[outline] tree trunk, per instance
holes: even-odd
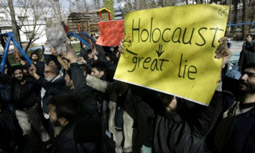
[[[13,5],[13,1],[12,0],[8,0],[8,4],[9,6],[11,19],[12,25],[12,29],[15,36],[16,41],[20,44],[21,47],[22,45],[20,40],[19,31],[15,17],[15,13]]]
[[[232,4],[232,0],[226,0],[226,5],[229,5],[229,12],[228,23],[231,24],[232,20],[231,22],[232,14],[232,9],[231,8]],[[233,26],[231,26],[228,28],[229,32],[228,30],[229,34],[233,29]]]
[[[175,6],[176,1],[174,0],[169,0],[167,5],[170,6]]]
[[[61,9],[59,0],[58,0],[57,5],[59,17],[60,21],[64,21],[63,20],[61,13]]]
[[[34,32],[32,32],[31,37],[29,40],[29,41],[25,49],[25,52],[27,52],[32,43],[34,36]]]
[[[98,9],[100,8],[100,6],[99,2],[100,4],[99,0],[95,0],[94,2],[95,4],[95,8]]]
[[[100,6],[100,0],[96,0],[97,2],[97,7],[99,10]]]
[[[86,14],[88,12],[87,5],[87,4],[86,0],[84,0],[84,7]]]
[[[186,5],[188,5],[188,0],[186,0]]]
[[[248,8],[247,10],[248,6],[248,2],[245,0],[243,0],[243,15],[242,19],[243,17],[243,22],[246,23],[248,22]],[[247,24],[243,25],[242,31],[242,35],[243,39],[246,39],[246,35],[249,33],[249,29]]]
[[[252,26],[251,22],[252,24],[254,17],[254,16],[253,14],[250,20],[250,23],[248,29],[248,31],[250,31]]]
[[[236,24],[238,20],[238,1],[237,0],[233,0],[233,6],[234,4],[233,13],[233,22],[232,23]],[[234,26],[234,31],[233,31],[235,35],[236,29]]]
[[[166,4],[165,0],[161,0],[160,4],[161,3],[160,5],[163,7],[167,6],[166,5]]]
[[[136,1],[136,10],[139,10],[140,8],[140,0],[136,0],[135,3]]]
[[[144,9],[147,8],[147,4],[146,4],[145,0],[139,0],[139,3],[140,9]]]

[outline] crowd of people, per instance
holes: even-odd
[[[11,67],[7,61],[5,70],[0,76],[1,101],[0,106],[0,153],[141,153],[224,153],[228,152],[237,153],[248,153],[255,152],[255,105],[255,63],[250,62],[240,67],[241,75],[239,80],[227,78],[222,70],[222,77],[218,82],[218,86],[208,107],[193,103],[184,99],[114,80],[113,76],[123,49],[122,45],[114,48],[96,46],[94,42],[90,40],[90,50],[83,45],[78,58],[76,54],[69,40],[67,40],[67,53],[57,54],[53,47],[46,47],[47,52],[41,62],[37,53],[32,53],[30,57],[33,64],[29,66],[23,58],[16,55],[16,59],[21,65]],[[223,68],[232,55],[227,44],[227,38],[221,38],[214,58],[223,58]],[[250,47],[247,42],[246,47]]]

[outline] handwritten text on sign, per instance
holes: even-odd
[[[124,51],[119,62],[115,75],[115,79],[134,84],[155,90],[187,99],[204,105],[208,105],[211,99],[217,84],[220,75],[221,65],[221,60],[214,58],[218,43],[219,38],[224,37],[228,14],[228,6],[218,5],[188,5],[184,6],[169,7],[132,12],[126,15],[124,23],[125,29],[125,34]]]

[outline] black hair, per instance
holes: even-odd
[[[244,67],[241,71],[245,70],[244,69],[251,68],[255,69],[255,63],[250,63],[244,66]]]
[[[116,54],[112,52],[107,52],[106,51],[105,56],[108,56],[109,57],[111,62],[116,63],[118,62],[118,58],[114,55]]]
[[[248,35],[247,33],[247,38],[249,35],[252,39],[253,41],[254,39],[254,35],[249,33]]]
[[[39,56],[38,53],[34,52],[32,52],[30,56],[31,58],[35,53],[35,55]]]
[[[26,63],[26,58],[23,56],[21,56],[20,59],[24,60]]]
[[[19,68],[22,72],[24,68],[24,67],[20,65],[15,65],[17,66],[12,66],[11,69],[12,74],[14,74],[14,71],[18,70]]]
[[[81,113],[79,104],[74,94],[73,93],[70,93],[66,94],[59,94],[52,97],[49,103],[50,104],[54,105],[56,107],[56,111],[55,109],[58,118],[62,118],[60,117],[66,118],[69,122],[73,122],[78,120],[80,117],[80,115]]]
[[[253,35],[251,34],[247,34],[247,38],[249,36],[253,38]]]
[[[106,74],[106,64],[103,62],[99,61],[95,61],[95,62],[91,64],[91,68],[97,68],[98,71],[104,71]]]
[[[92,53],[92,51],[93,50],[89,49],[87,51],[88,55],[90,53]]]
[[[80,64],[80,66],[79,64],[80,68],[84,71],[82,72],[86,71],[87,73],[88,69],[88,66],[84,64]]]

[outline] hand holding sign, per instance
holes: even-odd
[[[221,37],[223,38],[219,39],[219,42],[220,44],[216,50],[215,54],[216,52],[215,58],[223,58],[222,67],[223,68],[224,68],[226,63],[228,62],[232,55],[232,53],[229,49],[227,43],[227,39],[229,38],[225,37]]]
[[[54,48],[51,46],[50,49],[51,53],[53,56],[57,56],[58,55]]]
[[[74,50],[73,49],[70,43],[69,45],[67,41],[67,50],[65,54],[64,53],[64,58],[65,58],[71,62],[69,63],[77,63],[77,57]]]

